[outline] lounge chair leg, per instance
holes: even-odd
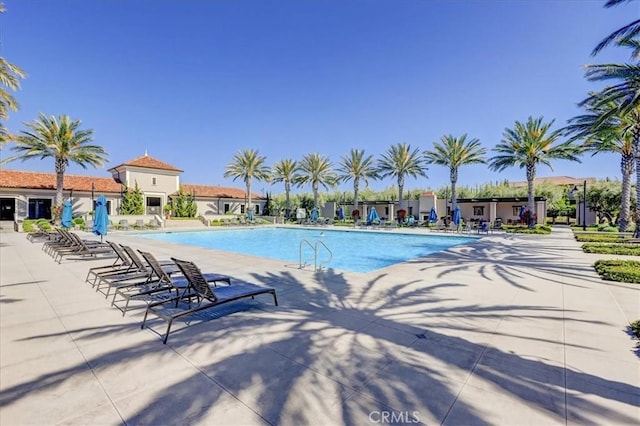
[[[146,322],[147,316],[149,311],[148,307],[145,311],[145,313],[142,324],[141,325],[141,329],[143,329]]]
[[[274,292],[273,290],[272,295],[274,300],[275,306],[278,306],[278,302],[276,294],[275,290]]]
[[[170,331],[171,326],[173,321],[173,319],[170,319],[168,323],[167,329],[163,340],[163,344],[166,344]]]

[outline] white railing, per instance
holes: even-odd
[[[308,240],[304,239],[299,242],[299,268],[302,269],[308,265],[306,260],[303,261],[303,249],[306,245],[312,250],[313,256],[313,265],[315,271],[321,270],[323,266],[327,264],[332,260],[333,254],[329,248],[324,242],[319,240],[312,245]],[[323,259],[319,265],[318,260],[318,252],[320,248],[324,249],[328,255],[328,259]]]

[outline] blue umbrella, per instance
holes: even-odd
[[[317,208],[314,207],[312,210],[310,217],[310,219],[312,222],[316,222],[318,219],[318,212]]]
[[[524,205],[522,205],[519,212],[519,216],[520,220],[524,220],[526,210],[526,206]]]
[[[61,224],[65,229],[71,228],[73,219],[72,212],[72,204],[70,200],[67,200],[63,205],[63,207],[61,219]]]
[[[344,220],[344,212],[342,207],[339,207],[338,212],[338,219],[340,220]]]
[[[251,208],[248,213],[248,219],[249,221],[253,221],[254,217],[253,211]]]
[[[454,211],[452,220],[455,225],[459,226],[461,218],[460,211],[460,210],[458,206],[457,205]]]
[[[379,216],[374,206],[369,211],[368,217],[367,220],[370,223],[372,223],[376,221],[379,221]]]
[[[101,241],[103,236],[107,235],[109,220],[107,209],[107,201],[104,195],[100,195],[96,201],[96,205],[94,217],[93,233],[101,236]]]
[[[435,210],[435,207],[432,207],[429,214],[428,221],[428,222],[433,223],[437,222],[438,218],[437,214]]]

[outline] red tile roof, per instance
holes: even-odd
[[[244,199],[246,195],[246,191],[241,189],[228,187],[185,184],[182,184],[181,186],[184,193],[187,194],[194,193],[198,197],[225,198],[229,198]],[[252,194],[252,199],[263,199],[264,197],[256,194]]]
[[[149,156],[146,154],[142,156],[135,159],[131,160],[109,169],[110,171],[124,166],[130,166],[155,169],[168,170],[182,172],[183,170],[164,162]]]
[[[0,170],[0,187],[9,188],[44,189],[56,190],[56,175],[52,173],[30,172],[26,171],[8,170]],[[111,178],[74,175],[65,174],[63,189],[90,192],[93,184],[96,193],[119,193],[122,187]]]

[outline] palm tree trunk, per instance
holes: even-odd
[[[56,178],[56,191],[54,203],[54,211],[53,218],[56,224],[60,224],[61,218],[60,214],[63,201],[64,174],[66,167],[66,163],[64,159],[60,158],[56,158],[55,162]]]
[[[312,186],[314,197],[314,207],[317,208],[318,206],[318,184],[317,182],[313,182]]]
[[[535,168],[535,164],[527,164],[526,175],[527,173],[528,198],[529,220],[528,226],[532,228],[533,222],[533,215],[535,212],[535,194],[534,190]]]
[[[398,185],[399,193],[398,206],[399,206],[398,210],[400,210],[404,207],[402,206],[403,202],[403,192],[404,180],[401,176],[399,177],[398,178]]]
[[[633,131],[633,149],[635,157],[636,175],[636,206],[634,218],[635,226],[634,238],[640,238],[640,124],[635,124]]]
[[[246,185],[247,191],[247,192],[248,207],[246,213],[248,216],[251,210],[252,199],[251,198],[251,183],[249,180]]]
[[[619,230],[622,232],[626,231],[629,223],[630,215],[631,182],[634,169],[634,163],[635,159],[629,155],[622,155],[621,162],[622,183],[621,204],[620,214],[618,220]]]
[[[452,204],[451,206],[452,212],[456,210],[455,209],[457,205],[457,192],[456,185],[458,177],[458,170],[455,168],[451,168],[450,171],[450,176],[452,195]]]
[[[354,210],[358,210],[358,198],[359,186],[359,182],[358,178],[355,178],[354,181]]]
[[[286,206],[285,215],[286,219],[289,219],[290,215],[291,208],[290,207],[290,184],[289,182],[285,182],[286,202]]]

